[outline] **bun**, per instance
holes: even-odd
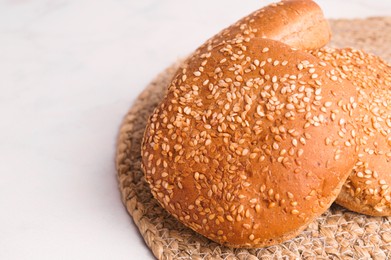
[[[244,40],[255,37],[271,39],[285,43],[295,48],[306,50],[319,48],[327,44],[331,37],[331,31],[328,23],[324,16],[322,11],[316,3],[310,0],[287,0],[274,4],[270,5],[254,12],[221,32],[208,41],[205,45],[213,45],[212,43],[221,43],[228,39],[237,38],[243,38]]]
[[[358,155],[358,159],[352,172],[336,201],[339,204],[351,210],[361,213],[376,216],[391,216],[391,200],[390,193],[391,175],[390,176],[391,165],[391,66],[378,57],[366,53],[362,51],[351,49],[334,49],[328,48],[311,52],[321,59],[333,65],[340,76],[349,80],[356,86],[359,95],[358,100],[358,116],[356,120],[360,130],[357,134],[360,138],[360,150]]]
[[[154,196],[164,208],[180,221],[197,232],[219,243],[234,247],[260,247],[275,244],[293,237],[301,231],[316,217],[323,213],[335,199],[356,161],[355,114],[357,95],[355,88],[349,81],[337,76],[334,68],[311,55],[281,42],[260,37],[259,33],[263,32],[263,36],[281,40],[303,50],[323,45],[324,41],[311,41],[317,39],[317,30],[308,29],[297,34],[293,33],[301,16],[305,20],[312,16],[303,14],[306,8],[319,8],[311,1],[287,1],[257,12],[218,34],[202,46],[186,61],[175,75],[161,104],[155,109],[146,128],[142,146],[142,166]],[[288,29],[276,26],[273,32],[273,23],[294,20],[286,25]],[[313,22],[324,25],[323,17],[317,17]],[[249,28],[261,28],[256,26],[264,26],[263,30],[248,32]],[[256,16],[264,13],[273,14],[272,16]],[[263,25],[262,19],[267,19],[269,25]]]

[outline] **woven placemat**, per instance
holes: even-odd
[[[179,63],[172,66],[159,75],[142,93],[124,119],[119,135],[116,162],[120,189],[123,201],[134,222],[138,227],[147,245],[158,259],[295,259],[391,259],[391,218],[371,217],[351,212],[335,205],[317,219],[301,234],[297,237],[279,245],[258,249],[234,249],[225,247],[211,241],[204,237],[197,234],[174,219],[155,201],[145,181],[140,167],[141,163],[140,146],[147,119],[162,98],[167,85]],[[376,54],[391,62],[391,17],[387,18],[382,17],[363,20],[339,20],[331,21],[334,37],[331,45],[342,47],[349,46],[363,49]]]

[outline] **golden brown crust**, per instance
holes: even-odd
[[[240,20],[231,26],[222,31],[204,44],[211,45],[219,44],[227,39],[238,38],[239,35],[244,40],[255,37],[266,38],[282,42],[299,49],[307,50],[319,48],[327,44],[331,37],[331,31],[328,23],[324,16],[322,11],[316,3],[310,0],[288,0],[272,4],[254,12]]]
[[[335,202],[351,210],[361,213],[376,216],[391,216],[391,196],[390,198],[391,170],[391,66],[378,57],[366,53],[362,51],[351,49],[332,49],[328,48],[312,52],[313,54],[334,66],[341,76],[348,79],[357,87],[359,115],[357,118],[357,123],[361,130],[359,132],[361,149],[360,150],[358,160],[353,171]]]
[[[194,53],[177,72],[162,103],[156,108],[147,125],[142,146],[142,165],[153,194],[162,206],[184,224],[214,241],[234,247],[258,247],[272,245],[292,237],[305,228],[310,221],[324,212],[335,199],[354,164],[356,147],[354,122],[357,94],[353,85],[335,74],[333,67],[306,53],[295,49],[281,42],[262,38],[267,37],[285,42],[297,48],[304,49],[320,47],[329,40],[328,26],[325,22],[320,10],[312,1],[298,1],[292,0],[270,6],[247,17],[209,40]]]
[[[258,247],[278,243],[295,235],[315,217],[324,212],[336,197],[342,184],[352,169],[355,159],[354,153],[355,141],[350,134],[355,131],[350,124],[356,97],[355,89],[350,83],[334,75],[334,69],[312,56],[276,41],[255,38],[248,42],[237,39],[229,40],[205,53],[194,55],[174,78],[163,101],[151,117],[144,136],[142,155],[145,174],[154,195],[164,208],[186,225],[215,241],[236,247]]]

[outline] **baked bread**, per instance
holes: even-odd
[[[280,42],[260,37],[259,31],[248,33],[253,17],[245,19],[214,37],[196,51],[182,66],[174,77],[162,102],[155,110],[148,123],[142,143],[142,166],[153,195],[166,210],[183,223],[203,235],[217,242],[233,247],[260,247],[275,244],[293,237],[306,227],[308,223],[327,209],[337,196],[356,160],[356,127],[354,123],[357,92],[350,82],[337,75],[334,68],[312,55]],[[286,9],[285,5],[315,5],[310,1],[287,1],[264,10],[278,10],[279,15],[289,14],[290,7]],[[303,49],[318,47],[310,39],[318,37],[309,33],[305,42],[285,40],[296,47]],[[283,35],[284,29],[275,35]]]
[[[350,49],[337,49],[325,48],[311,53],[334,66],[339,76],[347,79],[355,85],[359,96],[357,101],[359,110],[358,112],[357,123],[360,130],[357,134],[360,138],[360,150],[356,164],[351,174],[336,201],[339,204],[351,210],[361,213],[376,216],[391,216],[391,194],[390,196],[391,172],[391,66],[378,57],[358,50]]]
[[[282,42],[299,49],[316,49],[327,44],[331,37],[331,31],[328,23],[324,16],[322,11],[316,3],[310,0],[287,0],[272,4],[254,12],[224,30],[209,40],[204,44],[210,48],[222,42],[227,39],[237,38],[241,38],[245,41],[250,38],[258,37],[271,39]]]

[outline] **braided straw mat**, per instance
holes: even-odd
[[[162,98],[170,80],[178,66],[177,62],[154,79],[141,94],[124,119],[118,139],[116,164],[118,173],[119,184],[123,202],[138,228],[147,245],[158,259],[238,259],[242,260],[261,259],[391,259],[391,217],[371,217],[351,212],[334,204],[330,209],[308,226],[304,232],[295,238],[278,245],[259,249],[234,249],[225,247],[213,242],[189,229],[168,214],[154,199],[140,169],[141,161],[140,146],[144,130],[149,116]],[[330,45],[341,47],[349,46],[362,49],[378,55],[391,62],[391,17],[361,20],[335,20],[331,21],[334,37]]]

